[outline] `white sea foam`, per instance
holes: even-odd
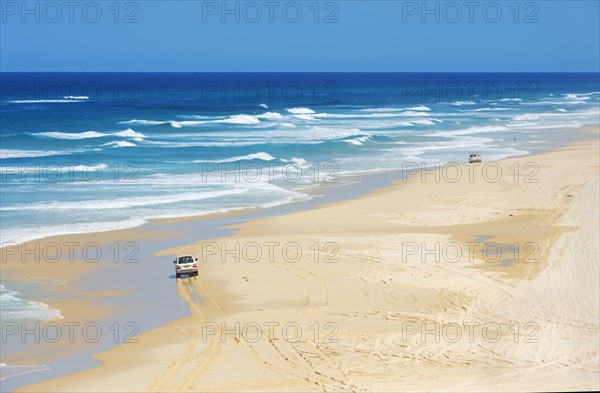
[[[363,145],[363,143],[357,139],[353,139],[349,140],[345,140],[343,141],[354,145]]]
[[[192,121],[170,121],[169,124],[173,127],[175,128],[190,127],[196,126],[208,123],[208,121],[200,120],[196,120]]]
[[[172,127],[177,128],[192,126],[195,126],[212,123],[232,124],[241,125],[252,125],[259,124],[260,122],[259,118],[255,116],[243,114],[238,114],[240,115],[235,115],[224,118],[219,118],[211,120],[204,120],[182,121],[171,121],[169,122]]]
[[[432,110],[428,107],[423,105],[421,105],[417,107],[406,108],[406,110],[411,111],[430,111]]]
[[[577,93],[561,94],[567,99],[579,101],[586,101],[590,100],[592,95],[600,94],[600,92],[594,92],[590,93]]]
[[[86,223],[71,223],[48,226],[39,225],[35,227],[12,228],[12,229],[3,231],[2,236],[2,240],[6,243],[13,243],[20,244],[27,241],[54,236],[70,234],[98,232],[136,227],[145,223],[146,221],[142,219],[131,219],[118,222],[103,222],[96,220]]]
[[[379,112],[359,113],[337,114],[327,114],[329,113],[316,114],[315,117],[332,118],[338,118],[345,119],[343,118],[354,119],[381,119],[401,117],[426,117],[432,115],[425,111],[418,108],[411,108],[416,110],[409,110],[410,108],[406,110],[397,111],[399,110],[384,112]]]
[[[121,124],[143,125],[158,125],[169,124],[169,122],[167,121],[161,121],[137,119],[133,119],[131,120],[118,122]]]
[[[19,292],[7,289],[4,285],[0,284],[0,318],[4,321],[11,320],[34,319],[46,321],[62,318],[61,314],[59,310],[50,308],[47,304],[35,301],[25,300],[18,296]]]
[[[363,143],[367,141],[370,137],[371,136],[364,136],[360,137],[351,139],[346,139],[342,141],[348,143],[355,145],[363,145]]]
[[[597,116],[600,115],[600,110],[597,108],[590,108],[588,109],[570,112],[564,111],[558,111],[561,113],[551,112],[527,113],[519,115],[513,117],[513,121],[536,121],[548,119],[558,118],[562,119],[566,118],[579,119],[584,119],[589,118],[590,120],[597,119]]]
[[[383,122],[378,122],[374,124],[364,125],[361,126],[362,129],[376,130],[389,129],[393,129],[401,127],[410,127],[414,125],[412,121],[398,121],[394,122],[389,122],[381,123]]]
[[[312,116],[312,117],[328,119],[328,118],[337,119],[383,119],[401,117],[409,116],[418,117],[428,116],[428,114],[424,112],[416,111],[405,111],[401,112],[393,112],[371,113],[343,113],[345,114],[320,113],[312,115],[297,115],[293,117],[302,116]]]
[[[442,121],[438,119],[408,119],[404,121],[378,122],[370,124],[365,124],[361,125],[361,129],[376,130],[392,130],[398,128],[408,127],[412,127],[418,125],[427,125],[431,126],[437,123],[442,123]],[[389,135],[394,137],[394,134]]]
[[[198,163],[224,163],[240,161],[245,160],[255,160],[272,161],[276,158],[265,152],[258,152],[260,153],[249,154],[247,155],[234,157],[225,159],[217,160],[195,160],[191,162]]]
[[[230,116],[229,118],[217,120],[213,120],[213,122],[229,124],[251,125],[260,123],[260,121],[257,117],[249,115],[242,114],[238,115]]]
[[[472,101],[454,101],[456,102],[452,102],[451,105],[459,106],[468,105],[476,105],[476,103]]]
[[[591,99],[591,97],[587,96],[579,97],[578,95],[574,94],[563,94],[564,98],[571,100],[582,101],[586,101]]]
[[[532,122],[512,122],[507,125],[510,127],[514,127],[512,128],[519,127],[527,127],[534,126],[538,125],[538,123]]]
[[[4,363],[0,363],[0,367],[2,368],[0,380],[1,381],[11,378],[35,372],[43,371],[51,369],[46,364],[35,365],[8,365]]]
[[[123,131],[117,132],[111,135],[129,138],[145,138],[145,135],[142,134],[135,131],[131,129],[128,129]]]
[[[534,114],[530,113],[525,113],[527,114],[518,115],[513,117],[513,121],[517,121],[538,120],[548,115],[549,114],[543,113]]]
[[[127,141],[111,141],[113,142],[109,142],[102,145],[103,146],[118,148],[127,147],[136,147],[137,145],[131,142]]]
[[[306,159],[294,157],[289,160],[289,161],[296,164],[301,166],[305,166],[307,163]]]
[[[359,109],[358,112],[384,113],[394,112],[413,111],[430,111],[432,110],[428,107],[423,105],[418,105],[420,106],[406,108],[392,107],[385,107],[369,108]]]
[[[223,119],[227,117],[228,116],[215,116],[197,115],[180,115],[177,117],[186,118],[190,118],[200,120],[210,120]]]
[[[301,108],[292,108],[286,109],[286,111],[292,114],[314,114],[315,112],[314,110],[307,108],[303,108],[299,107]]]
[[[72,140],[78,140],[98,138],[113,136],[126,137],[126,138],[131,137],[143,138],[145,137],[142,133],[138,133],[131,129],[126,130],[114,133],[102,133],[95,131],[89,131],[77,133],[53,132],[44,132],[32,134],[30,135],[37,136],[42,136],[55,139]]]
[[[592,99],[592,95],[597,93],[581,94],[574,94],[562,94],[562,99],[538,101],[529,101],[520,103],[523,105],[530,105],[534,106],[538,105],[586,105],[588,101]]]
[[[435,125],[436,122],[441,122],[440,120],[434,119],[416,119],[409,122],[413,124],[414,125]]]
[[[512,109],[506,108],[477,108],[479,109],[466,110],[462,110],[459,112],[476,112],[495,111],[509,111]]]
[[[49,151],[27,150],[18,150],[4,149],[0,149],[0,159],[23,158],[47,157],[49,156],[64,155],[71,154],[71,152],[63,151]]]
[[[218,141],[196,141],[192,142],[180,141],[175,142],[157,141],[144,140],[144,144],[159,146],[163,148],[207,147],[232,147],[249,146],[266,143],[262,140],[246,140],[242,141],[232,140],[224,140]]]
[[[107,135],[105,134],[94,131],[88,131],[84,132],[76,133],[52,132],[43,132],[32,135],[39,135],[51,138],[58,139],[75,140],[95,138],[105,137]]]
[[[262,103],[257,106],[259,106],[263,108],[267,109],[269,108],[267,104],[263,103]]]
[[[278,120],[283,119],[283,117],[280,113],[274,112],[266,112],[266,113],[256,116],[260,119],[273,120]]]
[[[423,111],[404,111],[399,113],[398,112],[398,116],[407,117],[426,117],[432,115]]]
[[[84,96],[64,96],[63,98],[55,99],[40,99],[22,100],[18,100],[6,101],[10,103],[25,104],[49,103],[79,103],[88,101],[90,97]]]
[[[293,117],[302,120],[311,121],[315,121],[319,119],[317,119],[313,116],[309,114],[296,114],[298,115],[293,115]]]
[[[108,168],[107,164],[101,163],[100,164],[92,165],[77,165],[70,167],[66,167],[62,170],[64,171],[95,171],[99,171],[104,170]]]
[[[585,96],[600,95],[600,92],[592,92],[588,93],[575,93],[571,95],[580,96]]]

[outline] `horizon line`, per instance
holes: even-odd
[[[172,74],[177,73],[185,74],[194,73],[219,73],[223,74],[230,73],[271,73],[275,74],[280,73],[324,74],[354,74],[358,73],[369,74],[436,74],[444,73],[449,74],[475,74],[473,73],[486,74],[500,73],[511,74],[543,73],[550,74],[569,73],[573,74],[580,73],[587,73],[585,74],[597,73],[600,77],[600,70],[588,71],[123,71],[107,70],[81,71],[75,70],[63,71],[49,70],[27,71],[17,71],[13,70],[5,71],[0,70],[0,73],[141,73],[168,73]]]

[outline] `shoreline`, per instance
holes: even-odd
[[[314,197],[266,208],[248,208],[199,216],[153,219],[136,227],[97,232],[53,236],[38,239],[18,244],[16,255],[7,255],[7,247],[1,247],[3,283],[13,283],[22,280],[28,282],[60,282],[49,289],[56,294],[49,298],[39,299],[50,308],[60,310],[62,319],[49,321],[45,324],[60,323],[92,323],[97,321],[105,333],[115,323],[123,321],[120,315],[131,313],[132,305],[125,306],[118,301],[125,300],[134,290],[128,290],[122,285],[122,291],[92,291],[102,279],[95,278],[94,274],[101,274],[109,281],[111,272],[124,268],[123,264],[113,265],[116,252],[112,246],[118,244],[122,247],[132,241],[138,246],[134,257],[139,256],[139,250],[146,249],[143,262],[149,261],[168,260],[154,255],[176,244],[185,244],[197,241],[199,230],[205,239],[234,234],[231,226],[257,218],[280,215],[295,211],[310,209],[339,200],[352,199],[378,188],[387,186],[402,174],[398,169],[381,173],[373,173],[348,177],[336,184],[320,185],[303,190]],[[98,365],[91,355],[113,347],[120,343],[109,342],[87,351],[68,343],[62,346],[59,352],[68,351],[57,359],[50,355],[30,356],[31,347],[15,354],[9,350],[9,363],[19,363],[14,367],[27,367],[41,364],[40,373],[33,372],[27,377],[34,383],[59,376],[67,371],[56,373],[43,362],[49,359],[61,363],[66,362],[80,370],[87,369]],[[68,264],[69,269],[54,270],[55,261],[44,263],[42,255],[24,256],[22,250],[32,249],[27,244],[36,244],[41,251],[46,245],[59,244],[67,254],[59,263]],[[180,311],[167,317],[157,318],[139,329],[149,331],[190,315],[190,307],[183,307]],[[81,247],[72,252],[69,243],[80,245],[98,243],[102,254],[109,256],[98,261],[85,260]],[[4,386],[9,386],[9,390],[28,385],[32,382],[18,382],[9,375],[3,381]],[[168,307],[175,307],[182,301],[177,293],[171,293],[168,300]],[[164,274],[173,279],[171,264]],[[159,247],[151,241],[156,239],[162,241]],[[36,276],[29,275],[33,263]],[[138,295],[147,288],[137,288]],[[118,262],[122,263],[126,257],[121,256]],[[2,364],[7,356],[5,349]],[[19,263],[23,257],[27,263]],[[186,224],[194,228],[181,227]],[[177,236],[184,234],[184,239]],[[8,370],[2,368],[3,374]],[[70,297],[74,300],[64,300]]]
[[[125,230],[114,231],[110,231],[106,233],[96,233],[80,235],[70,235],[60,236],[55,239],[78,237],[82,241],[97,241],[102,244],[109,244],[116,239],[121,239],[123,235],[127,239],[133,239],[140,242],[149,242],[153,244],[158,238],[164,242],[161,246],[166,244],[167,246],[158,251],[152,253],[155,261],[159,260],[164,261],[169,259],[159,257],[186,250],[198,251],[197,241],[217,238],[226,240],[237,236],[253,223],[268,221],[276,221],[282,217],[291,216],[299,214],[307,214],[350,203],[370,196],[388,192],[393,189],[411,184],[410,180],[399,185],[397,184],[373,188],[366,187],[367,191],[363,189],[356,191],[362,196],[358,197],[344,197],[342,190],[342,195],[332,195],[336,192],[330,192],[331,195],[320,198],[315,198],[310,201],[298,202],[267,209],[254,209],[237,213],[229,214],[230,213],[219,214],[215,217],[202,216],[199,218],[194,218],[190,217],[178,219],[166,219],[155,222],[150,222],[139,227]],[[165,302],[166,305],[175,305],[182,302],[187,304],[182,308],[179,318],[170,320],[167,325],[161,324],[158,330],[163,329],[171,333],[177,329],[178,324],[185,326],[192,327],[197,323],[199,319],[210,317],[216,319],[218,315],[223,313],[223,308],[227,309],[236,308],[232,305],[236,302],[232,300],[225,303],[226,307],[221,304],[222,300],[213,303],[212,299],[211,293],[218,293],[223,298],[230,298],[235,296],[228,293],[222,289],[216,286],[215,282],[222,283],[222,277],[220,281],[210,282],[206,283],[206,289],[203,284],[198,284],[201,288],[195,287],[195,292],[186,293],[183,289],[186,289],[177,281],[177,290],[170,293],[168,301]],[[72,296],[77,295],[77,299],[69,305],[69,302],[55,302],[61,311],[65,310],[64,314],[67,319],[74,314],[78,314],[81,308],[97,310],[98,300],[92,300],[89,298],[98,296],[104,299],[116,298],[118,303],[124,297],[124,293],[112,293],[99,291],[86,294],[84,303],[88,303],[82,307],[79,296],[84,292],[97,287],[89,277],[95,269],[99,272],[104,271],[113,270],[106,267],[102,268],[90,268],[83,262],[78,263],[76,261],[72,266],[77,266],[67,279],[67,281],[73,280],[76,288],[86,287],[86,290],[80,289],[80,293],[72,292],[73,288],[65,288],[65,293]],[[194,229],[189,230],[185,240],[175,236],[179,234],[168,227],[184,222],[202,226],[199,221],[205,223],[209,221],[213,221],[212,227],[207,230],[200,231],[200,235],[196,234]],[[94,318],[99,319],[111,314],[117,308],[108,301],[105,305],[105,314],[92,312],[86,317],[90,319]],[[22,266],[8,271],[10,276],[20,279],[24,279],[28,271],[27,267]],[[495,228],[498,230],[497,241],[504,241],[503,237],[509,237],[510,227],[503,230],[500,226]],[[393,173],[383,174],[374,182],[379,184],[388,182],[388,176],[397,178],[398,172],[391,172]],[[145,337],[149,336],[154,337],[151,341],[160,340],[155,330],[144,329],[144,333],[139,337]],[[457,239],[468,240],[470,228],[466,226],[463,232],[454,234]],[[573,148],[568,146],[563,148],[554,149],[549,152],[538,155],[529,155],[521,157],[542,157],[547,154],[551,154],[556,150],[561,151]],[[190,294],[196,293],[204,303],[199,307],[196,302]],[[160,277],[164,277],[167,273],[171,273],[172,265],[169,265],[160,273]],[[164,345],[177,347],[185,344],[180,342],[174,344],[166,342]],[[94,358],[104,358],[103,354],[98,354],[98,350],[94,349]],[[526,272],[521,271],[513,272],[516,277],[522,277]],[[498,161],[502,163],[520,157],[512,157]],[[51,276],[50,269],[45,269],[42,275]],[[119,351],[120,346],[110,345],[115,348],[110,351]],[[55,238],[38,240],[38,242],[48,242]],[[422,224],[418,229],[420,234],[424,232]],[[87,285],[84,285],[87,279],[80,279],[84,275],[88,276]],[[214,236],[216,227],[221,236]],[[128,272],[135,271],[139,275],[139,270],[133,270],[129,268]],[[363,178],[376,177],[376,175],[368,175]],[[334,199],[333,203],[327,202],[328,198]],[[3,263],[3,274],[7,269]],[[543,237],[547,235],[540,232],[539,236]],[[55,272],[52,274],[65,274],[62,272]],[[126,265],[120,264],[119,269]],[[351,184],[343,187],[353,187]],[[314,289],[309,286],[308,291]],[[587,143],[596,143],[596,137],[593,142]],[[297,273],[301,276],[306,273]],[[48,386],[53,386],[51,381]],[[306,205],[312,205],[312,207],[306,207]],[[185,301],[181,301],[180,295]],[[203,307],[209,309],[203,311]],[[363,186],[366,184],[362,183],[359,185]],[[188,245],[183,247],[182,243]],[[125,267],[123,271],[128,271]],[[111,368],[108,364],[106,367]]]
[[[137,230],[144,230],[145,227],[169,223],[217,219],[223,216],[232,216],[241,215],[255,211],[260,211],[307,202],[303,197],[296,200],[286,201],[274,205],[234,208],[230,210],[216,211],[207,214],[156,218],[133,218],[129,219],[142,222],[132,226],[115,225],[115,228],[89,232],[80,232],[43,236],[16,243],[10,242],[8,243],[21,245],[31,242],[35,242],[58,238],[71,237],[108,234],[114,232]],[[404,170],[399,168],[392,169],[350,172],[344,172],[335,178],[336,182],[321,182],[302,187],[290,189],[310,196],[322,190],[350,186],[357,182],[362,183],[368,183],[370,178],[384,177],[391,182],[396,178],[403,176]],[[588,124],[581,127],[567,130],[573,134],[567,139],[554,141],[553,145],[543,148],[539,148],[532,144],[528,148],[527,153],[514,155],[496,160],[484,161],[483,164],[498,161],[521,158],[540,154],[558,149],[573,143],[589,140],[595,133],[595,125]],[[353,194],[363,194],[383,186],[381,181],[376,181],[375,184],[364,190],[359,190]],[[432,165],[422,161],[406,162],[406,164],[417,164],[419,173]],[[457,165],[467,164],[464,162],[447,162],[439,166],[443,167],[447,165]]]

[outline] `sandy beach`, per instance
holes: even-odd
[[[191,315],[135,336],[136,341],[93,355],[100,363],[97,367],[19,389],[32,392],[133,391],[543,391],[600,389],[599,316],[599,147],[596,131],[592,141],[580,142],[545,153],[477,165],[458,164],[415,173],[361,197],[288,214],[257,219],[233,226],[233,235],[166,249],[154,256],[169,261],[173,255],[192,254],[199,258],[200,277],[171,281],[168,290],[183,299]],[[74,283],[98,269],[117,269],[81,262],[67,272],[52,264],[38,264],[34,277],[68,279],[69,285],[62,289],[72,299],[49,304],[60,309],[65,320],[92,320],[112,313],[97,300],[121,294],[127,289],[107,282],[91,291]],[[116,239],[142,239],[177,238],[177,233],[125,231],[107,232],[95,240],[107,245]],[[12,279],[32,278],[31,266],[10,258],[1,271]],[[150,302],[140,312],[160,314],[167,311]]]

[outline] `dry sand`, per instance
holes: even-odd
[[[208,261],[200,264],[200,277],[179,279],[176,290],[189,304],[193,315],[140,335],[138,344],[125,344],[95,356],[103,362],[100,367],[27,387],[22,391],[353,391],[542,391],[599,389],[599,145],[595,140],[539,155],[503,160],[487,174],[495,179],[494,169],[501,168],[502,177],[496,182],[486,181],[477,165],[471,178],[466,171],[455,183],[431,174],[422,179],[421,174],[356,199],[301,212],[245,222],[233,236],[164,251],[163,255],[191,253]],[[236,242],[245,260],[236,263],[230,253],[222,263],[223,249],[235,249]],[[263,256],[253,263],[257,243]],[[215,244],[222,250],[206,257]],[[293,262],[298,248],[303,251],[299,261]],[[330,253],[334,261],[324,261]]]

